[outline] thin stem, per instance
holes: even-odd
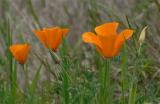
[[[11,92],[13,89],[13,82],[12,84],[13,80],[12,78],[13,74],[13,58],[11,53],[9,49],[10,48],[8,48],[7,53],[8,51],[8,56],[9,62],[10,68],[9,66],[10,70],[10,84]],[[7,39],[7,47],[9,47],[10,47],[12,43],[12,37],[11,32],[9,19],[7,19],[6,22],[7,24],[6,25],[7,33],[6,31]]]
[[[105,60],[105,66],[104,70],[101,71],[101,76],[99,77],[102,77],[102,81],[99,83],[101,83],[100,94],[100,99],[99,104],[107,104],[105,103],[110,102],[109,98],[111,97],[108,97],[110,92],[110,87],[109,89],[110,83],[110,59],[106,59],[108,60]]]
[[[29,77],[28,79],[28,71],[26,65],[27,64],[23,64],[23,69],[25,76],[25,84],[26,88],[27,88],[29,84],[28,81]]]
[[[68,89],[68,78],[66,72],[63,72],[63,92],[64,96],[63,94],[64,98],[65,104],[69,104],[69,100]],[[65,70],[64,69],[64,71],[65,71]]]
[[[10,87],[12,92],[13,86],[13,82],[12,84],[13,80],[13,76],[12,78],[13,74],[13,59],[11,53],[9,53],[9,58],[10,70]]]
[[[126,75],[127,63],[127,59],[126,48],[126,44],[125,42],[123,48],[122,52],[122,56],[121,69],[121,87],[122,93],[121,100],[121,104],[126,104],[125,96],[126,88]]]
[[[104,83],[106,84],[104,85],[108,87],[110,83],[110,59],[107,59],[105,65],[106,65],[105,68],[105,73],[106,75],[105,76],[106,78]]]
[[[105,78],[106,76],[105,80],[104,84],[105,82],[104,89],[105,91],[106,89],[104,99],[104,101],[107,97],[107,102],[104,104],[108,103],[106,104],[110,104],[110,95],[111,97],[110,88],[110,59],[107,59],[105,62]]]
[[[137,85],[133,83],[132,84],[130,89],[129,98],[128,104],[136,104],[137,90]]]
[[[68,86],[68,80],[67,71],[69,67],[67,62],[67,58],[65,56],[62,61],[63,75],[63,92],[64,102],[65,104],[69,104],[69,99]]]
[[[12,103],[15,104],[16,104],[16,100],[17,86],[17,80],[16,75],[17,77],[16,72],[17,74],[16,67],[16,62],[14,61],[13,60],[12,64],[11,68],[12,66],[11,80],[12,78],[11,82],[12,81],[11,83],[12,87],[11,85],[12,98]]]

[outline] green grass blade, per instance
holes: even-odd
[[[125,96],[126,90],[126,86],[127,84],[126,79],[126,75],[127,71],[126,73],[127,69],[126,71],[127,67],[127,60],[126,47],[126,43],[125,41],[122,51],[122,56],[121,69],[121,89],[122,93],[121,100],[121,104],[126,104]]]
[[[128,104],[136,104],[136,98],[137,92],[136,94],[137,88],[136,86],[132,84],[131,88],[130,89],[129,100]]]
[[[31,84],[30,84],[28,89],[29,93],[27,101],[29,104],[34,104],[36,101],[37,100],[39,99],[36,99],[35,94],[36,96],[36,93],[37,83],[40,77],[40,72],[42,68],[42,64],[41,64],[36,72],[36,73],[33,79]]]
[[[34,8],[33,3],[32,5],[32,0],[27,0],[27,2],[26,2],[28,5],[28,9],[32,16],[36,22],[38,24],[39,28],[43,28],[42,27],[40,23],[39,19]]]

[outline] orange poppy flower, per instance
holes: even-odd
[[[130,29],[126,29],[121,32],[118,34],[117,35],[117,30],[119,23],[115,22],[110,22],[112,23],[106,23],[96,27],[95,30],[95,31],[97,35],[93,34],[95,33],[90,32],[86,32],[82,34],[83,41],[87,43],[91,43],[95,45],[97,50],[98,50],[99,53],[105,57],[110,58],[111,58],[117,55],[119,52],[122,46],[125,41],[126,40],[127,40],[132,36],[133,32],[134,31]]]
[[[14,57],[20,64],[24,64],[26,62],[30,48],[30,45],[26,44],[13,44],[15,45],[11,45],[9,48]]]
[[[35,30],[33,31],[38,38],[46,48],[51,48],[51,50],[55,52],[62,41],[62,38],[66,36],[69,31],[69,29],[67,28],[63,28],[63,29],[59,27],[54,27],[52,28],[47,28],[40,30]]]

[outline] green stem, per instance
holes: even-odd
[[[126,88],[127,81],[126,80],[126,75],[127,63],[127,59],[126,48],[126,44],[125,42],[123,48],[122,53],[122,57],[121,70],[121,87],[122,93],[121,100],[121,104],[126,104],[125,96]]]
[[[104,83],[105,83],[104,86],[108,87],[110,83],[110,59],[107,59],[105,65],[106,65],[105,68],[105,78],[106,76]]]
[[[108,60],[105,60],[105,69],[101,71],[101,76],[99,77],[103,77],[100,79],[102,79],[100,83],[101,83],[100,94],[100,100],[99,104],[107,104],[105,103],[110,102],[109,98],[111,97],[108,97],[110,92],[110,87],[109,89],[110,83],[110,59],[106,59]]]
[[[62,38],[62,47],[60,52],[61,58],[62,59],[61,61],[59,57],[59,60],[62,62],[58,65],[60,65],[61,68],[62,66],[63,72],[63,94],[64,104],[69,104],[70,103],[69,98],[68,87],[69,89],[69,78],[68,74],[69,66],[68,62],[67,53],[68,52],[67,49],[67,44],[65,39],[64,38],[63,36]]]
[[[130,89],[129,98],[128,104],[136,104],[137,90],[137,85],[133,83],[132,84]]]
[[[11,68],[12,66],[11,71],[11,85],[12,99],[12,103],[15,104],[16,104],[16,100],[17,86],[17,81],[16,83],[17,80],[16,75],[17,77],[16,72],[17,74],[16,67],[16,62],[12,60],[12,63]]]
[[[103,67],[102,66],[98,64],[99,74],[100,78],[99,76],[100,86],[100,94],[99,101],[100,99],[99,104],[102,104],[103,100],[103,68],[102,70]]]
[[[107,59],[105,63],[105,74],[106,72],[105,77],[106,77],[105,80],[104,84],[105,83],[104,85],[104,89],[105,93],[104,100],[107,98],[107,102],[104,104],[108,103],[106,104],[110,104],[110,95],[111,97],[110,88],[110,59]],[[106,90],[107,91],[105,91],[105,90]]]
[[[25,87],[27,88],[29,84],[28,81],[29,77],[28,79],[28,71],[26,65],[27,64],[23,64],[23,69],[25,76]]]
[[[13,58],[11,53],[9,53],[9,59],[10,71],[10,87],[12,92],[13,86],[13,82],[12,84],[13,80]]]
[[[69,104],[69,100],[68,87],[68,78],[67,74],[68,66],[67,59],[65,56],[63,60],[62,59],[63,71],[63,92],[64,102],[65,104]]]
[[[8,55],[7,59],[9,59],[9,63],[10,67],[9,66],[10,70],[10,85],[11,91],[13,88],[13,84],[12,86],[13,82],[12,84],[13,80],[12,78],[13,74],[13,59],[12,54],[9,49],[10,48],[7,49]],[[7,33],[6,31],[7,39],[7,47],[10,47],[12,44],[12,37],[11,32],[9,19],[6,20],[7,25],[6,23]]]
[[[63,91],[65,104],[69,104],[69,100],[68,87],[68,78],[66,72],[63,72],[64,76],[63,74]],[[64,71],[65,71],[65,70],[64,69]]]

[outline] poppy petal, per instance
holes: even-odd
[[[59,29],[56,34],[57,36],[56,35],[57,39],[56,42],[55,45],[56,43],[55,52],[56,50],[61,43],[63,38],[63,33],[62,29]],[[67,32],[65,30],[64,36],[68,35],[67,34]],[[66,33],[66,34],[65,35],[65,33]]]
[[[101,43],[98,38],[94,33],[90,32],[86,32],[82,34],[82,38],[84,42],[89,43],[91,43],[100,48],[101,48]]]
[[[114,35],[118,33],[116,33],[119,23],[117,22],[109,22],[111,23],[106,23],[96,27],[95,30],[98,36],[99,35],[106,36],[110,35]]]
[[[14,57],[20,64],[24,64],[27,59],[30,48],[30,45],[26,44],[15,44],[11,46],[10,45],[10,50],[12,53]]]
[[[117,36],[116,41],[114,47],[114,53],[113,51],[114,55],[115,57],[119,52],[125,41],[126,40],[127,40],[132,36],[133,32],[133,30],[127,29],[123,31]]]
[[[124,40],[119,40],[117,36],[117,38],[114,46],[113,54],[114,56],[118,55],[119,52],[122,47],[123,43],[124,45]]]
[[[90,32],[86,32],[82,34],[82,37],[83,41],[87,43],[91,43],[95,45],[97,51],[102,55],[103,55],[103,52],[100,40],[98,38],[94,33]]]
[[[133,30],[129,29],[127,29],[123,30],[118,36],[118,39],[123,40],[128,40],[133,34]]]
[[[112,57],[113,54],[114,46],[116,39],[117,35],[103,36],[99,35],[98,37],[102,44],[103,49],[103,53],[105,57]]]
[[[35,30],[33,31],[34,33],[37,37],[42,43],[46,48],[47,46],[47,42],[45,32],[42,30]]]
[[[58,44],[60,40],[59,38],[60,38],[62,33],[60,28],[58,27],[53,27],[55,28],[48,29],[44,29],[46,35],[47,41],[47,46],[50,47],[54,52],[58,46]]]

